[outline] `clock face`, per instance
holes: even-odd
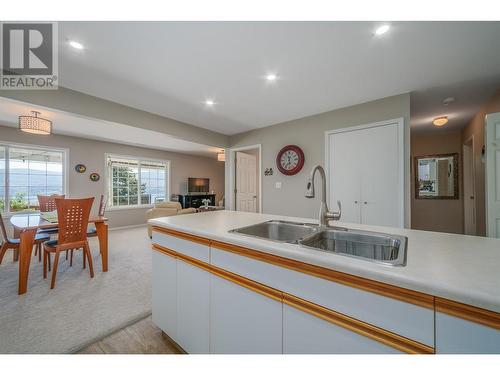
[[[302,169],[304,162],[304,155],[302,150],[297,146],[292,145],[288,145],[281,149],[277,156],[277,166],[281,173],[288,175],[293,175],[297,173]]]

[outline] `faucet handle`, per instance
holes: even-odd
[[[336,220],[340,220],[342,213],[342,208],[341,201],[339,200],[337,200],[338,210],[338,212],[333,212],[333,219]]]

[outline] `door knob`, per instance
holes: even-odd
[[[356,204],[359,202],[356,200],[353,202]]]
[[[364,201],[365,206],[368,202],[366,201]]]

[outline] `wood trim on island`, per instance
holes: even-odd
[[[476,323],[500,330],[500,314],[492,311],[468,305],[442,298],[436,297],[435,299],[436,311],[443,313]]]
[[[157,251],[185,262],[192,265],[200,268],[217,276],[272,299],[290,306],[351,331],[374,340],[403,352],[410,354],[434,354],[434,348],[359,320],[302,299],[293,295],[280,291],[249,279],[177,252],[173,250],[157,244],[152,245],[153,250]]]
[[[211,241],[210,246],[222,250],[227,251],[268,263],[328,280],[352,287],[381,295],[430,309],[434,309],[434,297],[430,295],[395,286],[388,284],[341,272],[274,255],[255,250],[242,247],[217,241]]]
[[[158,232],[161,233],[176,237],[193,242],[208,246],[210,245],[211,240],[205,238],[174,230],[169,229],[163,227],[153,226],[153,230]]]
[[[310,302],[284,292],[284,298],[283,303],[339,326],[406,353],[413,354],[435,354],[434,348],[383,329],[373,325]]]

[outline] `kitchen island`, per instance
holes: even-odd
[[[189,353],[500,353],[500,240],[458,235],[334,222],[343,228],[380,232],[407,237],[407,260],[405,266],[388,266],[327,252],[302,247],[296,244],[275,242],[228,232],[234,229],[271,220],[281,220],[314,223],[314,220],[243,212],[219,211],[213,212],[153,219],[148,222],[153,226],[153,321],[174,341]]]

